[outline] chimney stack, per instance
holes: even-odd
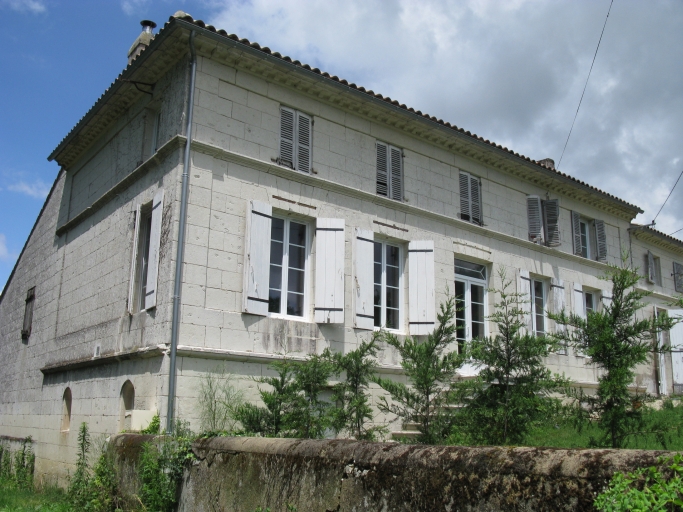
[[[541,160],[538,162],[539,164],[549,168],[555,170],[555,164],[554,160],[550,158],[546,158],[546,159]]]
[[[157,26],[156,23],[150,20],[142,20],[140,23],[143,29],[141,34],[137,38],[131,47],[128,52],[128,64],[130,65],[133,60],[149,45],[154,37],[153,30]]]

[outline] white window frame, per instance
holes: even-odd
[[[283,248],[283,259],[280,264],[282,268],[282,281],[280,284],[280,313],[267,311],[267,316],[276,318],[280,318],[301,321],[310,321],[310,307],[312,294],[311,289],[311,260],[312,234],[313,224],[309,221],[296,217],[292,217],[273,214],[272,220],[278,219],[284,221]],[[304,292],[303,315],[299,316],[287,314],[287,300],[288,272],[284,270],[289,268],[289,245],[290,223],[293,222],[298,223],[306,226],[305,254],[304,271]],[[269,254],[269,273],[272,262]],[[272,239],[272,234],[268,234],[270,242]],[[270,290],[272,283],[269,283],[269,290]]]
[[[465,302],[464,306],[465,316],[465,326],[466,330],[464,342],[469,343],[472,339],[472,328],[471,285],[483,286],[484,326],[484,337],[489,335],[488,323],[487,319],[488,315],[488,286],[487,282],[488,276],[488,269],[485,265],[481,265],[485,267],[486,275],[486,279],[480,279],[455,273],[454,281],[465,284]],[[460,350],[460,345],[463,341],[457,337],[457,330],[456,337],[458,345],[458,350]],[[457,300],[456,305],[457,308]]]
[[[531,314],[533,334],[538,335],[539,330],[537,325],[536,286],[537,283],[541,284],[543,292],[543,308],[542,315],[544,324],[542,334],[545,335],[549,333],[547,311],[548,291],[549,287],[547,282],[541,279],[537,279],[532,277],[530,290],[531,292]]]
[[[147,280],[147,272],[151,249],[152,204],[149,203],[140,209],[139,213],[140,217],[139,226],[137,263],[136,282],[135,311],[140,312],[145,310],[145,293],[147,284],[145,281],[143,289],[143,280]]]
[[[591,225],[589,221],[582,218],[580,221],[580,232],[585,226],[586,236],[586,244],[584,247],[583,240],[583,233],[581,233],[581,244],[582,256],[588,259],[592,259],[591,234]],[[586,251],[586,255],[583,255],[583,250],[585,246]]]
[[[380,239],[380,240],[375,239],[373,244],[381,244],[382,248],[382,263],[381,286],[381,312],[380,323],[381,327],[373,324],[375,332],[381,329],[391,332],[403,333],[405,329],[404,325],[405,319],[404,275],[404,259],[405,251],[402,244]],[[398,285],[399,291],[399,315],[398,328],[386,328],[386,246],[396,247],[399,251],[399,281]],[[372,263],[373,273],[373,295],[375,286],[374,277],[374,245],[373,247],[373,259]],[[374,314],[374,301],[373,299],[373,316]]]
[[[588,311],[597,311],[597,301],[596,303],[597,293],[590,291],[584,291],[583,296],[584,294],[584,312],[587,319]],[[591,298],[591,308],[588,307],[588,299],[589,295]]]

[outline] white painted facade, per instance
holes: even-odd
[[[597,308],[610,291],[602,276],[626,249],[641,268],[648,251],[658,258],[659,278],[642,286],[654,292],[646,314],[668,307],[675,294],[673,263],[683,263],[683,244],[649,230],[633,230],[630,223],[639,209],[512,153],[186,21],[174,19],[122,76],[156,86],[148,95],[126,82],[113,86],[52,155],[63,167],[0,301],[0,367],[4,386],[0,401],[0,434],[9,437],[34,436],[39,473],[63,476],[74,459],[78,424],[86,420],[94,433],[110,433],[143,425],[155,410],[166,416],[174,276],[189,91],[188,36],[196,29],[197,64],[178,349],[176,414],[198,428],[197,394],[202,375],[221,364],[234,375],[250,399],[258,399],[254,377],[269,374],[268,364],[286,350],[294,358],[329,349],[346,352],[371,335],[375,324],[374,290],[377,285],[385,302],[379,313],[383,323],[403,335],[428,333],[440,303],[456,289],[456,260],[484,267],[485,276],[459,279],[467,294],[466,337],[480,327],[472,312],[481,306],[484,315],[493,308],[494,296],[483,289],[500,287],[497,271],[503,267],[514,285],[551,310],[585,311],[587,292]],[[548,357],[548,367],[588,387],[596,385],[597,372],[586,358],[571,351]],[[674,391],[675,361],[668,357],[640,369],[636,384],[661,395]],[[380,371],[402,379],[397,354],[385,347],[380,354]],[[28,289],[36,287],[30,336],[21,339]],[[530,328],[552,331],[553,323],[530,312]],[[556,231],[543,224],[544,205],[558,215]],[[291,295],[277,301],[273,274]],[[70,420],[65,430],[65,389],[70,389]],[[292,135],[282,129],[283,111],[293,119]],[[585,224],[584,241],[574,241],[577,222]],[[578,243],[588,246],[587,257],[576,255]]]

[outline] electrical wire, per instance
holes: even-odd
[[[667,236],[671,236],[681,231],[683,231],[683,228],[681,228],[677,230],[672,233],[671,233]]]
[[[559,170],[560,165],[562,161],[563,156],[567,147],[573,129],[587,86],[590,77],[597,55],[598,51],[604,32],[612,6],[614,0],[611,0],[607,15],[605,20],[599,40],[596,49],[590,69],[583,90],[572,124],[560,158],[558,163],[556,167]]]
[[[661,212],[674,190],[683,175],[683,169],[679,175],[679,176],[664,202],[660,208],[660,209],[657,214],[653,220],[653,225],[656,220],[658,216]]]

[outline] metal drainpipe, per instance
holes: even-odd
[[[186,227],[188,192],[189,186],[190,154],[192,135],[193,108],[196,70],[196,54],[194,44],[195,33],[194,29],[190,35],[189,43],[191,58],[191,73],[186,135],[186,143],[184,157],[184,165],[182,177],[182,189],[180,210],[177,252],[173,301],[172,332],[170,355],[169,382],[166,429],[167,433],[173,433],[174,406],[176,391],[176,354],[178,342],[178,335],[180,316],[180,304],[182,284],[182,269],[184,258],[184,244]]]

